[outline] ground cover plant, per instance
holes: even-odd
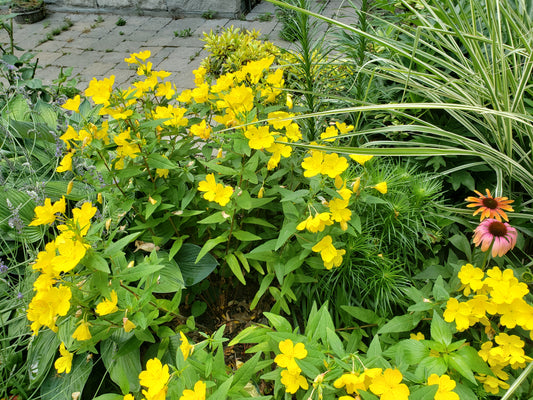
[[[522,137],[517,161],[484,131],[493,116],[519,130],[530,118],[522,108],[511,114],[488,107],[450,107],[449,114],[479,129],[479,136],[461,136],[446,124],[440,125],[435,109],[447,110],[443,100],[360,105],[343,92],[353,85],[311,84],[332,62],[332,57],[303,18],[293,22],[297,52],[268,54],[274,47],[257,43],[258,55],[248,54],[233,59],[212,34],[209,38],[211,49],[222,49],[221,57],[194,71],[195,88],[178,93],[168,72],[154,69],[149,50],[132,54],[124,61],[137,70],[138,81],[128,87],[116,87],[113,76],[92,80],[84,92],[60,103],[43,103],[58,117],[53,136],[41,134],[30,103],[8,100],[4,128],[11,136],[2,145],[2,167],[11,191],[5,189],[0,224],[10,242],[0,261],[2,299],[1,373],[5,398],[183,399],[295,398],[300,399],[424,399],[531,398],[531,306],[530,282],[528,185],[522,172],[513,174],[527,143]],[[347,81],[350,70],[367,77],[360,82],[382,88],[389,84],[398,92],[398,82],[409,95],[420,89],[387,75],[414,59],[398,43],[419,44],[400,23],[400,34],[379,35],[353,27],[342,27],[372,41],[358,62],[339,60],[338,82]],[[439,168],[424,171],[426,160],[383,156],[478,156],[497,173],[475,192],[444,192]],[[408,23],[423,27],[449,3],[402,3]],[[14,206],[13,187],[24,190],[26,182],[46,182],[38,196],[24,198]],[[418,137],[422,131],[472,146],[467,150]],[[232,301],[258,313],[247,317],[229,316]],[[246,43],[249,33],[228,30],[223,38]],[[50,151],[61,152],[59,163],[44,163]],[[23,177],[18,152],[33,169]],[[490,162],[493,157],[507,157],[508,169]],[[430,73],[447,69],[433,56]],[[466,2],[455,6],[458,13],[476,10]],[[388,45],[388,57],[375,51],[377,45]],[[472,166],[470,162],[453,166],[452,173]],[[437,48],[424,41],[425,57]],[[510,11],[522,12],[524,8],[505,2]],[[398,133],[409,132],[402,140],[388,140]],[[294,15],[313,13],[293,7]],[[351,106],[332,110],[334,103]],[[36,150],[26,155],[28,143]],[[391,116],[401,122],[388,125]],[[389,26],[384,18],[376,26]]]

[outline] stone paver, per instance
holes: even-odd
[[[44,21],[29,25],[15,25],[15,44],[36,54],[40,68],[35,75],[46,84],[50,84],[58,75],[61,68],[73,67],[72,77],[76,79],[78,88],[85,89],[88,83],[93,77],[102,78],[113,74],[117,85],[131,84],[137,77],[134,69],[123,61],[131,53],[149,49],[152,55],[150,59],[154,69],[162,69],[173,73],[173,80],[178,89],[190,88],[194,86],[192,71],[198,67],[202,59],[207,56],[202,39],[204,32],[217,31],[224,27],[232,26],[250,30],[255,29],[261,31],[261,38],[270,40],[280,47],[290,48],[291,44],[279,39],[279,32],[282,26],[275,16],[276,8],[271,3],[261,2],[243,19],[216,19],[208,20],[197,17],[178,19],[162,17],[80,13],[51,12]],[[352,7],[345,7],[346,2],[342,0],[329,0],[323,14],[342,16],[342,22],[355,23],[357,16]],[[0,43],[8,43],[7,33],[0,31]],[[127,22],[120,27],[117,22],[121,16]],[[63,30],[67,21],[72,22],[72,26]],[[273,16],[269,21],[268,15]]]

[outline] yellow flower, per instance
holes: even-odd
[[[304,170],[304,177],[312,177],[317,175],[321,173],[322,169],[322,165],[324,160],[324,152],[320,151],[313,150],[310,157],[305,157],[301,164],[301,165]]]
[[[34,210],[35,216],[33,220],[28,226],[35,226],[53,223],[56,219],[56,213],[64,213],[66,210],[66,204],[64,196],[60,200],[51,205],[51,198],[46,198],[43,206],[36,206]]]
[[[169,369],[169,365],[162,365],[161,361],[157,358],[149,359],[146,365],[146,370],[143,370],[139,375],[140,385],[148,389],[147,393],[151,396],[153,396],[165,390],[167,384],[170,378]]]
[[[267,116],[269,124],[273,126],[274,129],[279,130],[287,127],[291,124],[293,120],[294,114],[283,111],[275,111],[268,114]]]
[[[471,324],[472,312],[471,305],[465,302],[460,302],[455,298],[450,298],[447,303],[446,308],[443,315],[446,322],[456,321],[456,327],[458,331],[463,331],[473,324]]]
[[[206,193],[202,196],[207,200],[216,202],[222,206],[224,206],[229,202],[231,197],[233,193],[233,188],[230,186],[225,186],[215,181],[214,174],[208,174],[205,181],[199,182],[198,190]]]
[[[358,390],[367,390],[367,387],[365,383],[364,375],[357,375],[354,373],[345,373],[339,378],[334,382],[334,387],[339,388],[346,387],[347,394],[358,393]]]
[[[351,154],[350,157],[352,159],[359,163],[361,165],[363,165],[368,161],[373,158],[373,155],[363,155]]]
[[[150,50],[146,50],[138,53],[132,53],[129,58],[125,58],[124,60],[125,62],[131,64],[136,63],[138,62],[137,58],[143,62],[147,60],[151,55],[151,51]]]
[[[324,230],[326,226],[332,225],[334,221],[331,221],[330,214],[325,212],[323,213],[317,213],[314,217],[310,216],[304,221],[297,225],[296,230],[302,230],[307,229],[309,232],[314,233],[320,232]]]
[[[267,70],[273,62],[276,56],[270,56],[272,57],[265,58],[255,61],[251,61],[246,64],[242,69],[243,74],[248,74],[250,78],[250,82],[253,84],[258,84],[259,80],[263,75],[263,71]]]
[[[115,312],[119,310],[117,305],[118,301],[118,297],[116,291],[112,289],[110,296],[111,299],[109,300],[106,298],[98,304],[97,305],[95,310],[97,314],[101,316],[110,314]]]
[[[288,145],[281,143],[274,143],[269,147],[265,150],[273,154],[267,163],[267,169],[270,170],[274,169],[279,163],[282,157],[287,159],[291,155],[292,151],[292,147]]]
[[[240,86],[232,88],[229,94],[223,96],[223,101],[217,102],[217,106],[221,106],[218,108],[228,108],[236,114],[251,111],[254,105],[254,94],[252,89],[244,85],[240,85]]]
[[[258,127],[254,125],[250,125],[244,133],[244,135],[249,141],[248,143],[251,149],[261,149],[268,148],[274,144],[275,139],[272,131],[271,133],[268,126],[264,126]]]
[[[110,78],[104,78],[103,80],[99,81],[95,78],[92,79],[88,87],[85,92],[85,96],[91,97],[95,104],[102,104],[105,106],[109,105],[109,99],[112,91],[112,87],[114,83],[115,77],[113,74]]]
[[[400,371],[393,369],[386,369],[383,374],[375,377],[369,387],[373,393],[380,396],[380,400],[407,400],[410,393],[409,389],[406,385],[401,383],[403,377]]]
[[[205,76],[207,72],[206,68],[204,67],[200,67],[197,69],[192,71],[195,77],[194,81],[196,86],[198,86],[202,85],[205,81]]]
[[[73,111],[78,113],[81,100],[80,95],[76,95],[73,99],[68,99],[61,107],[67,110]]]
[[[380,192],[380,193],[385,194],[387,193],[387,182],[383,181],[373,186],[373,188]]]
[[[72,171],[72,158],[74,154],[74,152],[73,151],[66,154],[61,161],[59,166],[56,169],[57,172],[61,172]]]
[[[191,95],[195,102],[200,104],[205,102],[208,100],[209,94],[209,85],[206,83],[202,83],[202,84],[192,90]]]
[[[193,135],[201,138],[205,140],[209,139],[212,129],[210,125],[207,125],[206,121],[205,119],[200,122],[201,123],[195,124],[190,126],[190,131]]]
[[[507,389],[511,386],[505,382],[493,376],[487,376],[481,375],[476,377],[476,379],[483,383],[483,387],[486,392],[496,395],[499,393],[501,387],[503,389]]]
[[[206,385],[205,383],[201,381],[197,381],[194,386],[194,390],[186,389],[183,392],[183,394],[180,398],[180,400],[205,400],[206,396]]]
[[[332,269],[334,267],[338,267],[342,264],[343,258],[342,256],[347,252],[343,249],[337,249],[336,252],[337,253],[333,259],[329,262],[324,261],[324,267],[328,270]]]
[[[293,107],[293,103],[292,96],[289,94],[287,94],[286,101],[286,105],[288,109],[292,109]]]
[[[179,346],[184,358],[184,360],[187,360],[188,356],[191,355],[194,349],[194,346],[190,345],[187,338],[184,333],[180,331],[181,342],[180,346]]]
[[[300,369],[287,370],[281,370],[281,382],[286,388],[286,392],[293,394],[297,392],[300,387],[305,390],[307,390],[309,386],[307,380],[304,376],[300,375]]]
[[[70,353],[68,350],[67,351],[63,342],[61,342],[59,350],[61,355],[56,361],[55,360],[54,366],[59,374],[64,372],[68,374],[71,370],[73,357],[73,353]]]
[[[74,332],[72,335],[73,338],[79,341],[83,341],[88,340],[92,338],[92,336],[89,329],[90,323],[86,321],[81,321],[78,327]]]
[[[294,359],[302,359],[307,357],[307,351],[303,343],[299,343],[293,344],[292,340],[288,339],[280,342],[278,346],[282,354],[277,355],[274,360],[281,368],[286,368],[290,371],[301,371]]]
[[[339,132],[338,132],[336,127],[334,126],[330,126],[326,128],[326,129],[322,134],[321,132],[320,138],[328,142],[334,142],[337,137]]]
[[[339,123],[338,121],[334,123],[336,124],[335,125],[341,134],[343,135],[349,132],[351,132],[354,128],[354,126],[352,125],[346,125],[346,123]],[[372,157],[371,155],[370,157]]]
[[[339,256],[339,254],[337,250],[332,243],[332,239],[330,235],[326,235],[324,238],[319,241],[316,245],[312,247],[312,251],[320,253],[323,262],[328,264],[334,262],[335,258]]]
[[[458,394],[452,391],[456,387],[456,382],[447,375],[443,375],[439,377],[437,374],[431,374],[428,379],[428,385],[438,385],[438,390],[434,397],[435,400],[458,400],[460,399]]]
[[[410,335],[410,339],[416,340],[421,341],[419,340],[424,340],[425,338],[424,334],[420,332],[415,333],[417,334],[411,333]]]
[[[335,178],[338,175],[342,174],[349,166],[346,158],[340,157],[335,153],[331,153],[324,156],[323,162],[321,170],[321,174],[327,175],[331,178]]]
[[[123,400],[135,400],[134,396],[131,394],[129,393],[123,397]]]
[[[340,223],[341,229],[345,231],[348,227],[347,222],[350,221],[352,213],[347,207],[348,207],[349,200],[339,199],[338,198],[331,200],[328,204],[330,211],[332,220]]]
[[[131,320],[130,320],[126,317],[124,317],[123,320],[123,328],[126,333],[128,333],[137,327],[136,326]]]
[[[476,268],[471,264],[467,264],[462,266],[458,276],[464,286],[464,293],[467,297],[473,289],[474,293],[479,290],[483,287],[483,283],[484,273],[482,269]]]

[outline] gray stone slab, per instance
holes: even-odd
[[[39,60],[39,65],[43,67],[49,66],[50,65],[54,65],[56,60],[60,57],[61,57],[61,54],[57,52],[47,52],[43,51],[41,52],[37,52],[35,58]]]
[[[84,76],[91,77],[89,76],[99,77],[103,76],[108,77],[116,74],[112,71],[116,67],[116,63],[102,62],[97,63],[89,64],[82,73]]]
[[[194,33],[198,34],[207,33],[212,32],[210,31],[217,32],[228,23],[229,19],[214,19],[212,20],[206,20],[198,27]]]

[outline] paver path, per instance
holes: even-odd
[[[193,87],[193,78],[192,71],[198,67],[202,59],[207,55],[202,43],[203,32],[208,32],[233,25],[242,29],[255,29],[260,31],[263,39],[268,39],[281,47],[288,48],[291,44],[278,38],[281,24],[275,17],[268,21],[261,22],[260,17],[269,13],[275,15],[275,6],[265,1],[259,4],[247,15],[245,20],[233,19],[213,19],[193,18],[175,19],[162,17],[75,13],[50,12],[46,19],[38,23],[27,25],[15,25],[15,43],[22,48],[34,52],[39,60],[39,69],[35,75],[47,85],[57,78],[61,67],[73,67],[73,75],[78,81],[77,88],[84,89],[93,77],[100,79],[114,74],[116,84],[121,86],[132,81],[135,77],[135,70],[122,60],[131,53],[146,50],[151,50],[153,68],[169,71],[173,74],[173,81],[179,90]],[[353,8],[344,6],[343,0],[328,0],[324,13],[329,16],[338,15],[340,10],[345,10],[344,14],[354,14]],[[65,25],[65,19],[72,21],[72,26],[55,36],[51,33]],[[7,43],[7,35],[3,30],[0,34],[0,43]],[[174,33],[189,31],[192,35],[188,37],[179,37]],[[123,26],[116,25],[120,17],[126,22]]]

